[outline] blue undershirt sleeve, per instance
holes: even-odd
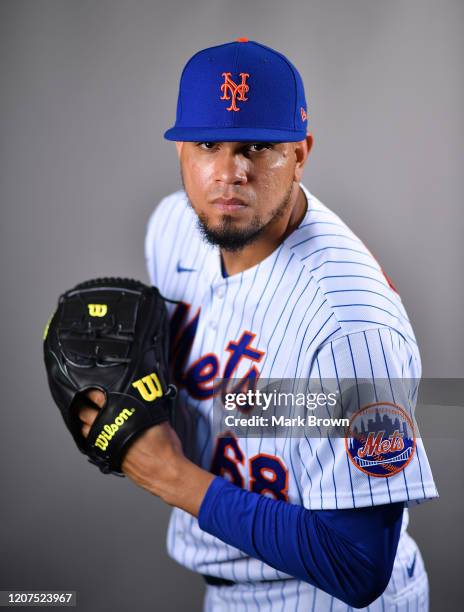
[[[266,496],[244,490],[217,476],[209,487],[201,505],[198,518],[200,528],[227,543],[279,570],[323,590],[353,607],[365,607],[381,595],[389,582],[399,539],[404,505],[402,502],[387,505],[353,509],[312,511],[300,506],[272,499]]]

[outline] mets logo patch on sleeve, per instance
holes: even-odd
[[[346,430],[345,445],[346,451],[351,461],[357,469],[373,477],[389,477],[395,475],[406,467],[413,457],[416,446],[416,438],[414,424],[411,418],[402,407],[396,404],[387,402],[377,402],[365,406],[356,412],[350,419],[350,425]]]

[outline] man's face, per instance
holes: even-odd
[[[299,168],[296,150],[301,143],[225,142],[176,142],[180,160],[182,181],[190,203],[197,215],[201,231],[208,241],[230,251],[237,251],[258,238],[288,210],[295,180],[299,180]]]

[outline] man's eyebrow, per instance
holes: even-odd
[[[254,144],[272,145],[283,144],[280,142],[276,142],[264,140],[251,140],[247,141],[234,141],[237,145],[244,146]],[[233,141],[218,141],[214,140],[202,139],[204,140],[190,141],[196,144],[200,143],[209,142],[213,144],[227,144]]]
[[[247,145],[259,144],[262,145],[275,145],[280,143],[270,141],[266,141],[254,140],[252,141],[243,142],[242,144],[246,146]]]

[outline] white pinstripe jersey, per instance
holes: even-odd
[[[196,215],[188,204],[184,191],[179,191],[163,199],[150,217],[145,244],[146,261],[151,281],[165,297],[187,304],[181,312],[170,304],[169,309],[174,324],[173,345],[179,356],[176,366],[180,390],[176,405],[176,427],[188,457],[209,471],[216,448],[211,434],[212,376],[222,377],[230,364],[233,350],[247,334],[247,347],[234,370],[234,377],[244,376],[254,367],[261,378],[358,378],[379,379],[402,378],[406,381],[421,378],[421,361],[414,334],[399,295],[391,286],[378,263],[362,242],[339,217],[301,185],[308,201],[308,210],[299,227],[270,255],[256,266],[226,278],[222,277],[219,249],[204,242],[197,227]],[[388,478],[374,478],[357,469],[348,458],[343,439],[305,438],[239,438],[235,447],[226,449],[225,461],[231,461],[243,487],[250,488],[250,467],[257,455],[264,454],[279,461],[286,473],[288,501],[312,509],[352,508],[400,501],[417,502],[438,496],[422,441],[418,439],[413,459],[404,470]],[[180,509],[173,509],[168,534],[168,550],[172,557],[194,571],[238,581],[276,580],[286,575],[199,530],[198,521]],[[411,404],[416,401],[417,387],[403,389]]]

